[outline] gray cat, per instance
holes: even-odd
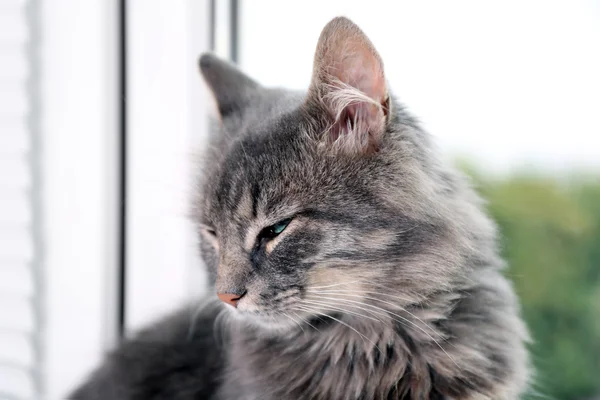
[[[335,18],[324,28],[317,46],[311,85],[305,94],[262,87],[230,65],[207,54],[200,59],[201,70],[216,99],[222,120],[203,167],[203,176],[195,206],[202,254],[218,296],[204,301],[200,310],[183,310],[123,343],[71,397],[77,399],[259,399],[516,399],[528,388],[527,334],[511,284],[502,276],[495,227],[482,209],[482,202],[459,174],[441,162],[420,125],[390,96],[380,57],[367,37],[349,19]],[[191,326],[189,316],[197,314]]]

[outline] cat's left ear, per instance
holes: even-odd
[[[349,153],[361,153],[366,154],[376,152],[380,146],[390,110],[390,102],[381,59],[371,42],[358,26],[345,17],[338,17],[329,22],[323,30],[319,39],[315,55],[312,80],[307,101],[317,104],[327,112],[330,125],[323,138],[328,145]]]
[[[233,65],[211,54],[202,54],[199,60],[200,71],[213,94],[218,106],[219,112],[223,120],[230,116],[242,113],[260,89],[260,85],[245,74]]]

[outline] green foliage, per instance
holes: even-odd
[[[522,302],[523,312],[534,341],[531,346],[532,358],[537,373],[534,398],[565,399],[585,399],[600,395],[600,180],[574,181],[567,182],[536,176],[522,174],[501,180],[487,180],[470,168],[465,168],[474,180],[481,194],[489,201],[488,208],[500,227],[502,235],[502,249],[509,265],[506,274],[514,283]]]

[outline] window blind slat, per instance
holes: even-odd
[[[28,107],[28,103],[27,94],[25,90],[26,86],[26,82],[23,80],[16,80],[8,82],[0,83],[0,116],[7,117],[22,117],[26,116],[29,110]]]
[[[8,156],[17,156],[26,154],[30,149],[31,141],[27,133],[27,129],[24,123],[17,120],[11,122],[9,121],[4,121],[0,120],[0,127],[1,125],[3,130],[0,136],[0,157],[4,158]]]
[[[32,73],[30,47],[32,41],[29,13],[34,0],[0,0],[0,399],[38,399],[36,378],[39,374],[37,337],[38,332],[38,291],[36,275],[37,271],[33,267],[35,258],[34,231],[34,218],[32,194],[37,189],[32,187],[33,181],[31,160],[32,140],[31,122],[33,98],[31,94]]]

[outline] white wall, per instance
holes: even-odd
[[[117,226],[117,109],[117,0],[55,0],[42,3],[42,104],[44,221],[46,305],[43,333],[45,340],[44,383],[48,400],[60,399],[98,363],[104,351],[114,344],[116,310]],[[203,286],[203,277],[185,212],[191,188],[194,150],[202,145],[205,129],[203,84],[197,71],[196,58],[207,45],[208,29],[208,2],[203,0],[130,0],[129,5],[129,80],[127,104],[129,110],[128,225],[126,327],[130,331],[174,307]]]
[[[108,1],[102,0],[56,0],[51,2],[42,2],[42,55],[41,62],[43,159],[42,163],[45,266],[45,319],[42,333],[45,339],[44,358],[45,389],[48,399],[60,399],[99,359],[104,344],[105,302],[105,272],[116,266],[110,252],[111,230],[114,226],[109,208],[112,165],[109,164],[111,136],[115,134],[111,97],[113,83],[110,79],[111,46],[108,33],[109,29]]]
[[[208,30],[209,14],[208,1],[193,1],[131,0],[129,11],[128,75],[130,80],[128,88],[129,134],[128,172],[127,291],[126,314],[128,331],[133,330],[151,321],[182,303],[204,286],[203,270],[199,263],[195,237],[188,217],[194,185],[195,156],[201,148],[205,133],[205,91],[197,62],[200,54],[208,48]]]
[[[529,1],[509,0],[504,1],[444,0],[413,1],[357,0],[305,1],[250,0],[242,2],[241,63],[245,70],[265,84],[305,88],[310,78],[312,57],[320,30],[335,15],[349,16],[368,34],[382,55],[388,78],[394,91],[424,123],[446,154],[467,154],[491,170],[506,171],[523,164],[531,164],[552,170],[581,166],[600,168],[600,4],[593,0]]]

